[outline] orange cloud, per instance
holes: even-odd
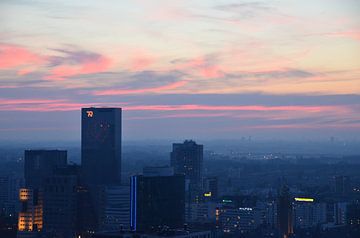
[[[131,94],[150,93],[156,93],[169,90],[175,89],[183,86],[187,84],[187,81],[179,81],[174,83],[162,86],[157,87],[145,88],[137,89],[133,89],[105,90],[96,91],[92,94],[99,96],[121,95],[127,94]]]

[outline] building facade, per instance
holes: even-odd
[[[83,174],[85,183],[91,185],[107,185],[119,183],[121,179],[121,135],[122,131],[121,126],[122,125],[121,121],[122,113],[121,108],[83,108],[81,112],[81,161],[83,169]]]

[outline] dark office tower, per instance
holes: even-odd
[[[184,227],[185,205],[185,181],[183,175],[150,176],[140,175],[130,177],[131,179],[130,208],[130,225],[132,230],[135,231],[146,232],[157,231],[167,227],[176,229]]]
[[[25,164],[24,168],[25,178],[25,184],[26,188],[38,188],[42,187],[43,179],[53,174],[54,170],[62,167],[66,167],[67,163],[67,151],[57,150],[25,150]]]
[[[120,175],[121,167],[121,108],[83,108],[82,111],[81,150],[81,161],[82,163],[85,182],[90,185],[106,185],[120,182],[121,174]]]
[[[199,145],[195,142],[191,140],[187,140],[182,143],[173,143],[173,149],[171,153],[171,165],[174,169],[176,174],[184,174],[185,178],[189,180],[191,184],[195,184],[200,186],[202,185],[203,167],[203,145]]]
[[[68,166],[67,168],[59,169],[51,176],[44,179],[43,192],[43,232],[49,237],[56,237],[60,238],[75,237],[77,229],[78,213],[78,192],[77,194],[78,186],[78,166]]]
[[[281,238],[288,238],[292,233],[293,235],[293,217],[292,202],[289,191],[289,187],[283,186],[280,192],[278,197],[277,210],[278,228],[281,235]]]

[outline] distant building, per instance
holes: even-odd
[[[15,216],[19,211],[19,204],[18,200],[19,196],[19,191],[24,185],[24,183],[23,178],[20,178],[16,176],[11,175],[7,175],[5,176],[0,176],[0,214],[4,214],[7,216]]]
[[[221,227],[224,233],[243,233],[252,230],[256,229],[259,224],[260,226],[260,214],[255,208],[247,207],[222,207],[220,210],[219,220],[220,220]]]
[[[91,237],[96,238],[215,238],[212,233],[211,231],[192,231],[180,229],[175,229],[177,230],[169,230],[157,233],[149,233],[127,232],[98,232]]]
[[[136,231],[157,231],[158,229],[169,228],[175,229],[178,228],[182,228],[184,224],[185,206],[185,181],[183,175],[159,176],[153,176],[137,175],[131,177],[130,212],[130,222],[131,230]]]
[[[347,210],[347,224],[351,226],[352,227],[360,227],[360,202],[359,200],[357,201],[352,203],[348,205]]]
[[[216,211],[218,207],[218,203],[214,202],[203,202],[201,203],[192,203],[190,204],[191,208],[185,210],[192,212],[190,213],[192,214],[185,216],[190,218],[186,221],[189,222],[199,222],[203,223],[210,222],[215,222],[216,216]]]
[[[101,217],[100,226],[100,230],[105,231],[119,232],[122,231],[130,230],[130,186],[106,186],[103,191],[103,207]]]
[[[173,143],[173,149],[171,153],[171,166],[174,167],[176,174],[184,174],[186,179],[189,179],[191,184],[196,184],[200,186],[202,182],[203,176],[203,145],[199,145],[195,142],[191,140],[187,140],[182,143]]]
[[[202,189],[203,183],[203,145],[199,145],[195,142],[191,140],[187,140],[182,143],[174,143],[173,148],[171,154],[171,166],[174,167],[175,174],[184,174],[187,181],[187,197],[188,203],[194,202],[201,200],[203,191]]]
[[[340,195],[344,195],[348,194],[351,190],[350,177],[346,176],[336,176],[334,177],[335,187],[335,193],[336,193]]]
[[[209,200],[213,200],[217,199],[218,195],[218,178],[216,177],[206,177],[208,178],[204,178],[203,183],[204,184],[203,186],[204,196]]]
[[[280,191],[278,198],[277,205],[277,218],[278,228],[282,237],[283,238],[288,238],[292,233],[293,235],[293,215],[292,202],[289,191],[289,187],[283,186]]]
[[[347,209],[348,203],[344,202],[339,202],[334,204],[334,224],[339,225],[345,225],[347,222]]]
[[[258,202],[257,206],[256,206],[258,210],[260,213],[261,224],[265,225],[267,227],[275,228],[277,225],[277,205],[275,201],[269,200],[271,201]]]
[[[81,119],[82,123],[81,132],[81,162],[83,169],[83,173],[86,184],[93,185],[104,185],[119,184],[121,177],[121,135],[122,131],[121,126],[121,121],[122,113],[121,108],[83,108],[81,112]]]
[[[309,228],[314,227],[318,225],[326,223],[327,208],[326,203],[320,203],[309,200],[308,201],[304,200],[293,201],[294,224],[295,227],[300,228]]]

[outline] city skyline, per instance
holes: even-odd
[[[123,107],[124,138],[133,140],[144,139],[238,139],[244,136],[259,138],[328,139],[333,136],[349,140],[359,139],[360,125],[360,57],[359,4],[356,0],[276,1],[231,1],[227,0],[209,1],[133,1],[88,1],[84,2],[36,0],[19,0],[15,1],[1,1],[0,44],[0,140],[22,140],[45,141],[50,140],[80,141],[79,109],[83,107]]]

